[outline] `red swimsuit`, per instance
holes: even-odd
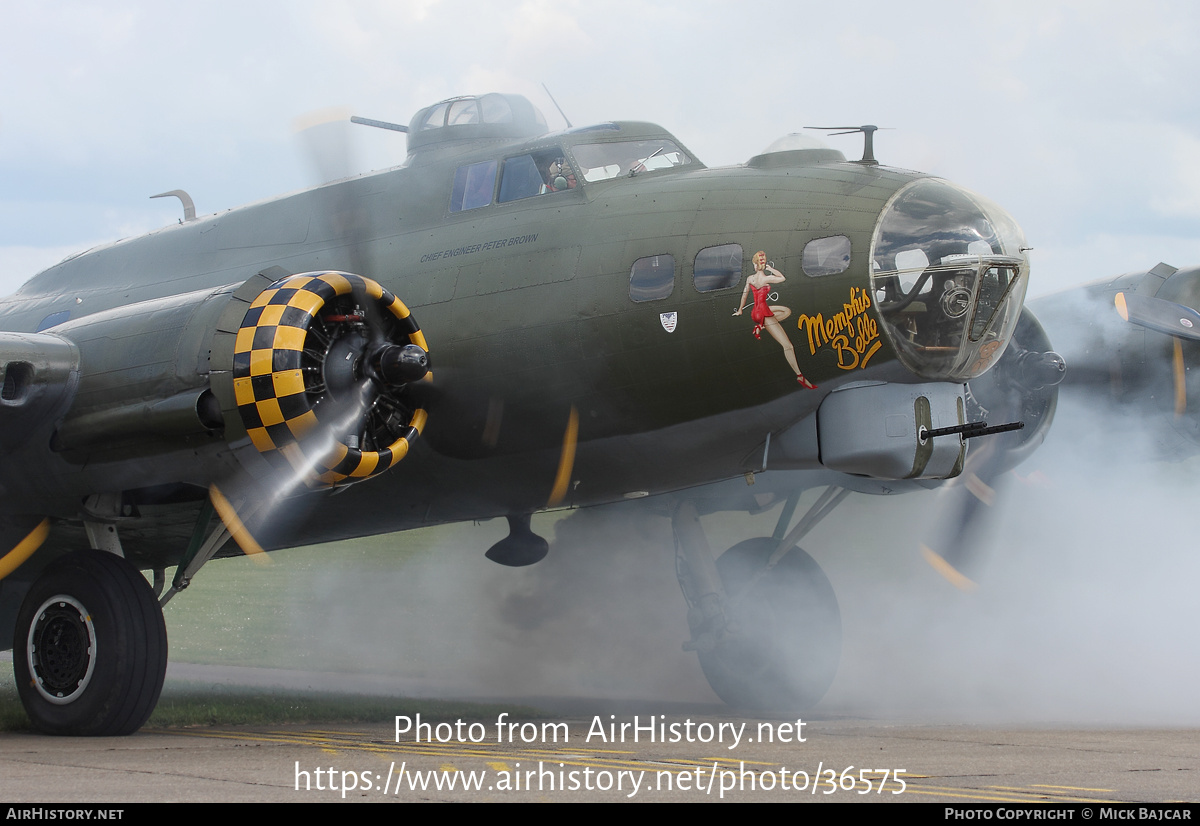
[[[770,289],[769,285],[758,288],[750,285],[753,298],[753,305],[751,317],[755,324],[753,332],[756,339],[761,339],[760,334],[765,324],[765,318],[774,317],[774,314],[766,303]]]

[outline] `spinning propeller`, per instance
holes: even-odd
[[[193,574],[231,538],[249,556],[264,550],[248,525],[260,531],[281,518],[280,505],[302,491],[340,487],[378,475],[402,460],[427,421],[425,388],[432,379],[426,340],[405,304],[370,277],[366,249],[373,222],[352,182],[314,189],[319,213],[313,222],[318,231],[340,243],[327,253],[346,269],[293,274],[274,267],[242,284],[219,322],[213,348],[213,390],[221,404],[228,439],[242,470],[212,484],[191,544],[162,603],[188,584]],[[354,170],[346,112],[327,110],[296,121],[309,160],[323,181],[347,177]],[[209,530],[213,515],[220,520]]]
[[[924,558],[950,582],[965,591],[976,587],[970,577],[975,571],[987,516],[997,499],[997,488],[1003,474],[1024,460],[1045,439],[1057,405],[1058,387],[1067,369],[1063,358],[1053,351],[1042,327],[1030,311],[1024,310],[1006,352],[992,369],[968,383],[967,422],[1022,422],[1025,426],[991,431],[995,434],[970,445],[961,475],[939,490],[935,533],[920,547]],[[982,428],[962,433],[964,438],[984,434]]]

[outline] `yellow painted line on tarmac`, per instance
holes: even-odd
[[[1045,792],[1034,791],[1022,792],[1018,791],[1005,794],[995,793],[989,794],[986,789],[973,789],[960,787],[920,786],[909,783],[904,794],[928,794],[966,799],[987,800],[994,802],[1044,802],[1049,801],[1087,803],[1110,803],[1115,802],[1110,800],[1062,796],[1052,796]]]
[[[287,735],[281,734],[275,735],[263,733],[252,734],[241,732],[210,732],[163,729],[143,729],[164,735],[185,736],[218,739],[247,740],[266,743],[282,743],[292,745],[315,745],[311,739],[303,739],[295,735]]]
[[[987,788],[1020,792],[1021,793],[1036,794],[1046,796],[1050,799],[1060,799],[1060,795],[1066,791],[1083,791],[1116,793],[1113,789],[1091,789],[1085,788],[1032,784],[1028,787],[1018,787],[994,785],[985,787]]]
[[[564,743],[563,747],[570,751],[558,751],[546,748],[513,748],[513,744],[479,743],[418,743],[411,741],[396,743],[384,740],[371,740],[369,735],[363,733],[362,738],[368,742],[358,742],[349,734],[344,737],[331,737],[326,734],[338,735],[342,733],[313,730],[302,732],[275,731],[264,732],[183,731],[159,729],[159,733],[226,739],[243,739],[262,742],[279,742],[323,747],[332,745],[348,749],[389,753],[413,753],[431,756],[450,753],[481,757],[493,756],[501,748],[508,757],[544,757],[562,758],[574,756],[635,765],[635,761],[620,761],[620,756],[637,754],[631,750],[601,749],[581,749]]]
[[[412,742],[399,744],[378,740],[366,743],[355,742],[348,737],[344,739],[325,736],[326,732],[313,730],[300,734],[284,732],[258,733],[211,731],[160,731],[165,734],[182,734],[190,736],[251,741],[315,747],[326,753],[363,752],[389,758],[399,755],[413,755],[481,761],[494,771],[510,772],[512,763],[538,760],[574,767],[602,769],[630,769],[669,773],[674,775],[693,774],[696,770],[711,771],[713,762],[767,767],[762,770],[783,770],[782,764],[758,761],[734,761],[731,757],[709,758],[704,762],[665,761],[661,759],[622,759],[623,756],[637,753],[629,750],[564,748],[563,752],[544,749],[527,749],[511,750],[511,744],[482,743],[478,744],[441,743],[419,744]],[[838,789],[838,784],[814,779],[819,793],[826,789]],[[496,761],[498,745],[508,747],[504,752],[507,761]],[[1021,802],[1021,798],[997,798],[1003,802]],[[868,770],[873,774],[881,774],[886,770]],[[338,736],[342,732],[327,732]],[[904,779],[911,782],[912,775]]]
[[[329,752],[327,741],[315,741],[311,739],[285,735],[274,735],[220,732],[179,731],[158,729],[157,733],[168,735],[181,735],[214,739],[245,740],[256,742],[316,747]],[[348,742],[339,744],[341,750],[376,754],[385,756],[396,753],[438,757],[446,757],[446,750],[432,750],[416,748],[410,749],[399,749],[391,744],[362,744]],[[456,752],[454,756],[485,757],[492,756],[491,752]]]
[[[1003,795],[998,793],[988,793],[983,790],[974,790],[957,787],[928,787],[914,786],[910,784],[903,794],[908,795],[933,795],[946,798],[1009,803],[1025,803],[1046,802],[1047,797],[1037,797],[1033,795],[1020,796],[1016,794]],[[1067,798],[1056,798],[1060,801],[1067,801]]]
[[[1061,786],[1037,784],[1032,784],[1032,788],[1064,789],[1062,790],[1095,792],[1110,793],[1116,793],[1116,790],[1111,789],[1097,788],[1079,787]]]
[[[715,757],[699,758],[709,761],[721,763],[729,763],[735,765],[744,763],[746,765],[780,766],[783,765],[775,762],[761,761],[756,761],[740,760],[736,758],[722,756],[720,757]]]

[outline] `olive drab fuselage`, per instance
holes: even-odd
[[[298,498],[291,517],[262,528],[269,548],[540,509],[550,504],[591,505],[699,485],[761,469],[767,440],[815,412],[830,392],[853,383],[963,382],[998,358],[1019,312],[1026,279],[1013,234],[984,201],[979,209],[997,230],[989,250],[987,229],[942,256],[914,265],[895,233],[922,233],[908,200],[945,198],[945,214],[970,212],[976,202],[935,178],[846,159],[828,148],[765,153],[738,167],[708,169],[670,134],[651,124],[622,122],[560,133],[458,138],[438,143],[418,130],[405,165],[186,222],[78,255],[38,275],[0,306],[0,328],[59,337],[78,347],[77,381],[70,407],[10,453],[9,508],[73,520],[88,496],[144,491],[142,514],[199,507],[179,490],[205,490],[214,479],[238,470],[250,436],[217,387],[234,370],[216,332],[236,292],[257,276],[264,286],[288,275],[339,271],[369,278],[405,304],[427,340],[431,371],[427,424],[405,459],[384,475],[332,495],[314,492]],[[125,535],[126,555],[145,565],[175,560],[192,528],[185,514]],[[179,398],[190,403],[210,389],[217,397],[206,427],[132,427],[133,412]],[[516,191],[519,165],[535,170],[545,157],[558,164],[539,193]],[[550,501],[570,428],[572,455],[558,502]],[[971,258],[981,286],[974,286],[955,257]],[[640,153],[628,169],[615,159],[622,151]],[[165,410],[143,414],[145,421],[168,422]],[[757,272],[762,291],[746,287]]]

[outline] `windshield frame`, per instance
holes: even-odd
[[[1016,222],[998,205],[941,178],[923,177],[902,187],[889,198],[876,223],[870,253],[872,290],[885,334],[906,367],[921,377],[942,380],[966,381],[986,371],[1003,353],[1016,327],[1028,282],[1029,263],[1023,234]]]

